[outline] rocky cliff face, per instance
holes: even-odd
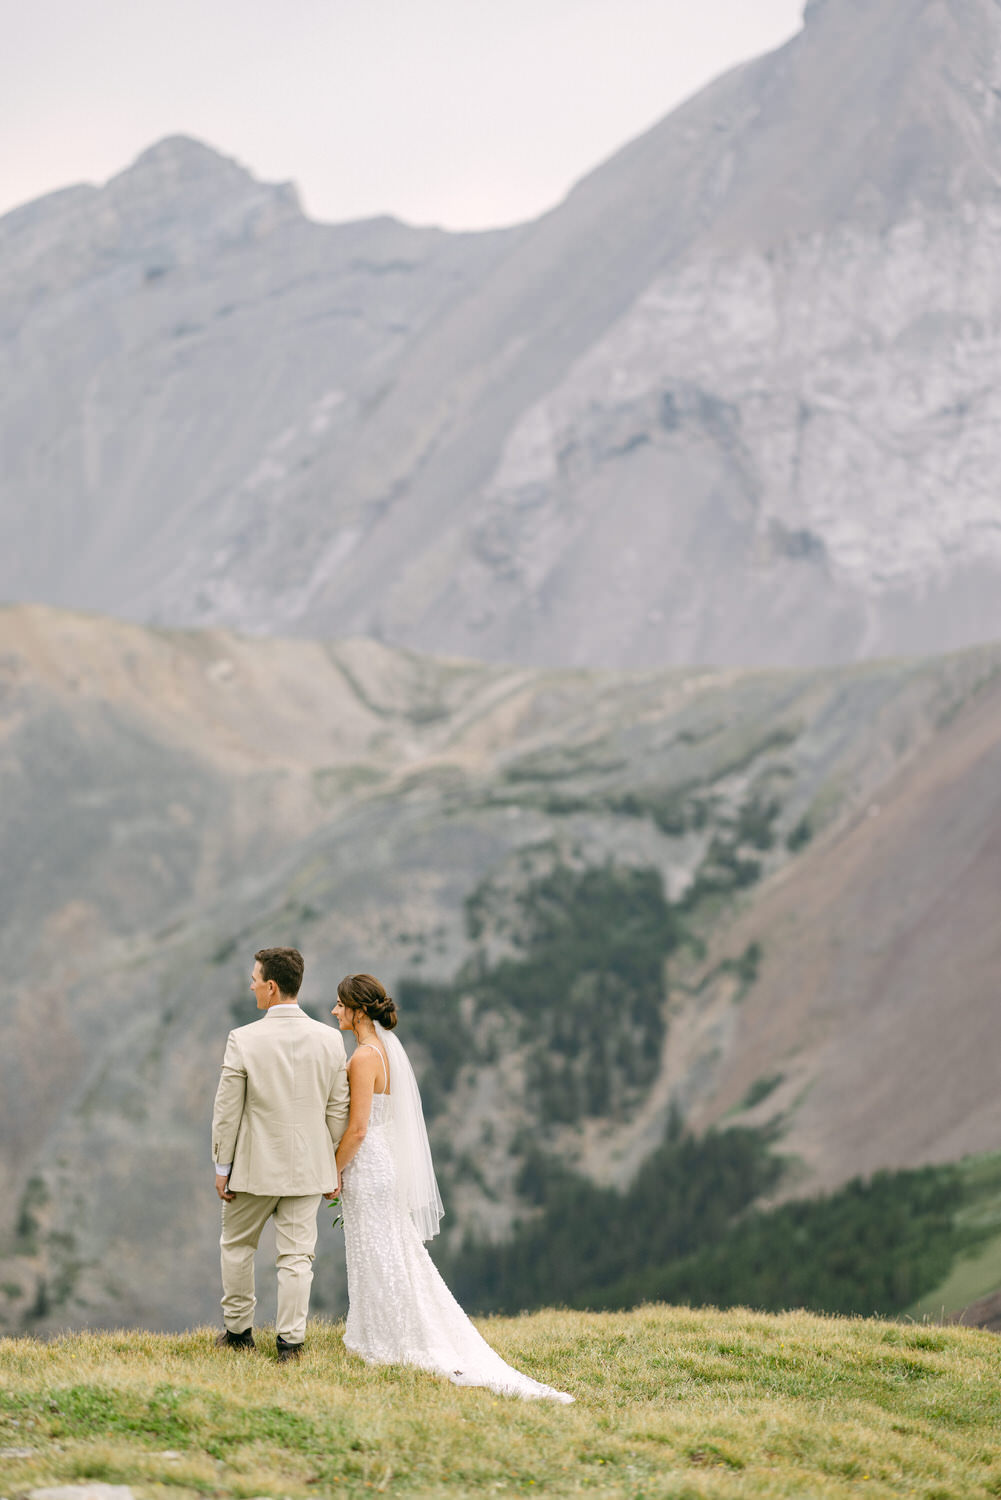
[[[253,641],[222,632],[170,633],[40,609],[0,613],[0,777],[3,1137],[0,1146],[0,1312],[7,1328],[130,1323],[174,1327],[216,1318],[216,1214],[207,1149],[208,1118],[226,1031],[252,1018],[247,966],[257,946],[293,941],[307,956],[306,1008],[325,1018],[342,973],[371,968],[392,986],[425,1088],[452,1236],[473,1225],[501,1238],[525,1206],[516,1184],[526,1155],[542,1148],[606,1181],[627,1181],[663,1137],[673,1105],[697,1129],[718,1119],[775,1120],[799,1169],[796,1192],[884,1165],[909,1165],[993,1147],[1001,1123],[993,1057],[998,926],[988,919],[1000,825],[1001,657],[993,647],[925,664],[881,664],[819,672],[542,672],[430,659],[366,642]],[[340,1305],[339,1248],[326,1242],[319,1258],[318,1307]],[[585,933],[569,954],[560,933]]]
[[[993,0],[826,0],[808,7],[803,33],[778,52],[728,74],[584,180],[553,213],[507,234],[453,236],[382,221],[331,228],[306,223],[289,188],[266,187],[195,142],[164,141],[103,190],[71,189],[0,220],[6,334],[0,347],[6,486],[0,513],[0,588],[6,596],[112,610],[138,619],[327,633],[363,632],[422,648],[539,664],[648,665],[712,660],[791,664],[954,647],[1001,634],[997,419],[1001,16]]]
[[[575,637],[561,636],[560,653],[578,661],[663,659],[665,639],[674,661],[771,659],[781,640],[817,659],[932,650],[977,637],[994,621],[1001,561],[1001,512],[993,479],[1001,365],[996,280],[1001,209],[970,207],[936,221],[916,217],[877,234],[860,227],[803,237],[776,250],[698,256],[657,280],[623,319],[515,426],[470,525],[470,558],[459,575],[465,612],[494,653],[522,602],[526,611],[516,638],[516,654],[531,656],[533,639],[550,640],[545,602],[552,588],[580,624]],[[617,612],[587,612],[595,589],[629,604]]]
[[[3,290],[0,409],[7,479],[0,514],[4,596],[109,609],[143,618],[234,616],[263,628],[278,627],[317,565],[316,525],[331,503],[330,477],[312,469],[381,398],[400,350],[478,279],[510,235],[450,236],[385,219],[329,229],[304,220],[291,188],[261,185],[235,164],[193,141],[177,137],[160,143],[102,190],[78,188],[28,206],[0,219],[0,274]],[[270,604],[252,605],[258,586],[269,575]]]

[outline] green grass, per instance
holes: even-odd
[[[995,1291],[1001,1286],[1001,1233],[984,1245],[957,1260],[945,1280],[932,1292],[920,1298],[910,1310],[915,1318],[940,1319],[960,1314],[973,1303]]]
[[[1001,1153],[988,1153],[966,1159],[957,1166],[962,1178],[964,1203],[956,1218],[958,1232],[968,1234],[973,1242],[967,1252],[956,1259],[945,1278],[930,1292],[919,1299],[908,1310],[912,1317],[938,1319],[961,1313],[969,1304],[1001,1288]]]
[[[780,1316],[652,1306],[617,1315],[552,1312],[480,1323],[490,1342],[518,1367],[577,1396],[572,1408],[507,1399],[400,1368],[370,1369],[344,1351],[340,1324],[311,1323],[306,1354],[297,1367],[275,1362],[273,1334],[262,1333],[256,1355],[215,1350],[210,1329],[174,1336],[139,1333],[79,1334],[46,1342],[0,1339],[0,1489],[11,1497],[35,1486],[91,1479],[134,1486],[137,1496],[300,1497],[381,1493],[457,1497],[472,1493],[673,1497],[779,1497],[920,1496],[924,1500],[1001,1496],[1001,1345],[994,1335],[975,1330],[786,1314]]]

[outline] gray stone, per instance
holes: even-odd
[[[133,1490],[128,1486],[123,1486],[92,1482],[85,1482],[80,1484],[38,1488],[28,1491],[28,1500],[133,1500]]]

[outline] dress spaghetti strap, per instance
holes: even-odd
[[[384,1094],[389,1097],[389,1076],[386,1061],[383,1055],[381,1047],[374,1043],[358,1043],[358,1048],[365,1047],[369,1047],[376,1050],[383,1068],[384,1076]]]

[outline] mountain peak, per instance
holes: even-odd
[[[195,138],[183,135],[173,135],[164,138],[143,151],[130,165],[109,180],[105,189],[117,196],[156,193],[161,200],[186,197],[210,186],[213,193],[242,196],[275,191],[272,186],[260,183],[243,165]]]
[[[962,8],[951,0],[806,0],[803,31],[788,46],[745,71],[737,84],[744,109],[730,143],[734,156],[717,212],[718,228],[732,243],[740,238],[774,242],[799,233],[826,232],[850,222],[885,228],[907,216],[954,212],[960,205],[997,197],[1001,151],[1001,112],[997,107],[995,58],[1001,45],[1001,12],[993,0],[965,0]]]
[[[879,11],[882,3],[883,10],[900,10],[900,0],[805,0],[803,15],[804,27],[816,21],[821,13],[854,10],[860,16],[870,16]]]
[[[133,163],[107,183],[103,194],[119,218],[124,243],[145,244],[150,236],[158,240],[171,236],[171,226],[186,239],[225,240],[261,237],[282,223],[302,216],[297,191],[292,183],[272,184],[260,182],[240,163],[196,139],[183,135],[168,136],[142,152]]]
[[[153,166],[177,164],[233,164],[233,159],[194,137],[181,133],[165,137],[144,150],[135,160],[133,167]]]

